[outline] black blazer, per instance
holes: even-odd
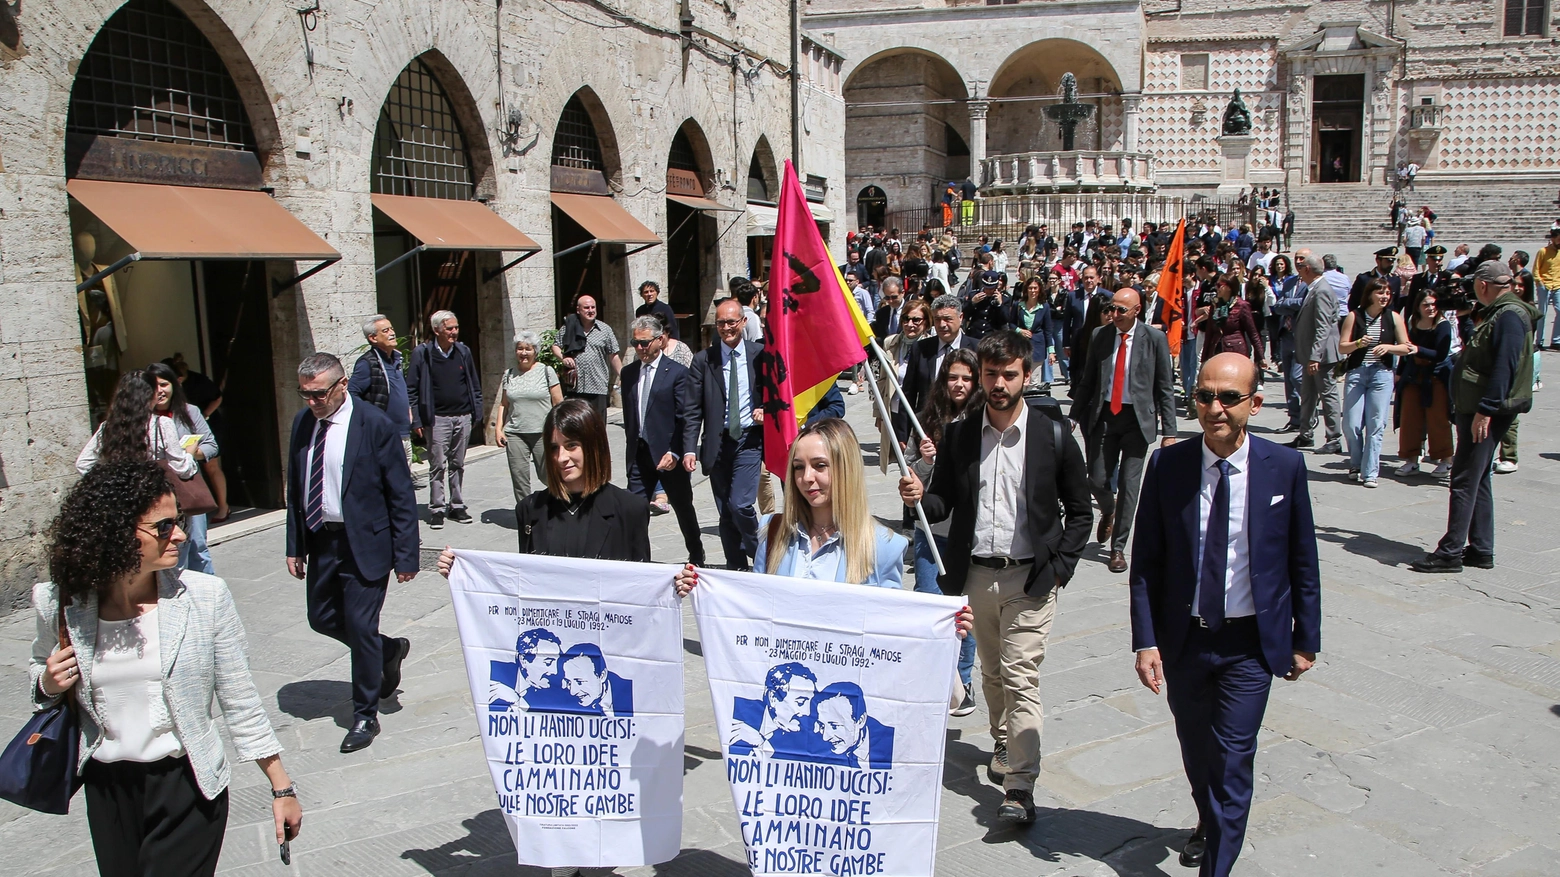
[[[934,332],[928,337],[917,339],[908,358],[903,388],[914,412],[919,412],[924,406],[936,377],[937,355],[941,342]],[[979,341],[967,334],[962,334],[958,346],[962,349],[976,350]]]
[[[1030,540],[1035,556],[1024,589],[1032,596],[1044,595],[1054,584],[1067,584],[1086,545],[1093,516],[1084,458],[1076,441],[1064,431],[1060,449],[1055,446],[1055,434],[1050,417],[1026,405],[1021,416],[1027,417],[1024,489]],[[983,412],[976,412],[967,418],[949,425],[934,467],[931,490],[923,496],[922,505],[929,521],[934,523],[952,517],[947,548],[942,554],[947,572],[938,579],[940,589],[949,596],[962,594],[970,565],[980,484],[981,434],[985,421]]]
[[[705,475],[709,474],[718,454],[722,435],[725,429],[727,412],[726,385],[722,363],[724,341],[718,341],[695,354],[684,383],[680,404],[683,414],[683,454],[697,451]],[[763,396],[755,367],[756,358],[764,349],[762,344],[744,340],[744,361],[754,410],[763,408]],[[700,430],[708,423],[706,428],[701,443]]]
[[[565,503],[544,490],[533,493],[522,500],[516,508],[519,553],[564,556],[560,547],[549,544],[548,531],[555,527],[585,527],[587,532],[585,543],[596,553],[587,556],[599,559],[650,562],[651,552],[648,531],[649,509],[648,500],[607,482],[602,487],[576,517],[568,514]]]
[[[623,422],[627,440],[627,459],[632,460],[637,452],[637,443],[641,437],[648,443],[652,459],[658,461],[669,451],[681,458],[684,452],[684,413],[680,407],[679,400],[688,372],[687,368],[663,355],[651,385],[644,424],[639,421],[639,387],[642,364],[637,358],[622,369],[620,383],[623,407]]]
[[[393,569],[399,573],[418,573],[420,540],[417,523],[415,496],[399,430],[384,412],[361,400],[355,400],[348,426],[341,497],[343,517],[353,561],[366,580],[382,579]],[[307,556],[306,512],[303,508],[307,493],[303,480],[317,420],[307,407],[296,415],[291,434],[288,474],[286,548],[288,557]]]
[[[891,315],[894,310],[891,306],[885,304],[880,306],[876,311],[871,326],[874,334],[879,343],[891,335],[898,332],[898,326],[891,327],[890,322]]]
[[[1126,379],[1134,413],[1146,442],[1151,443],[1156,436],[1173,436],[1177,434],[1174,393],[1174,371],[1166,336],[1160,331],[1139,320],[1134,330],[1137,336]],[[1087,349],[1087,361],[1074,371],[1073,402],[1070,415],[1087,432],[1095,427],[1105,409],[1105,387],[1114,377],[1116,327],[1112,324],[1096,329]]]

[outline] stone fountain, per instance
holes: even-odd
[[[1070,72],[1063,74],[1061,81],[1062,98],[1059,104],[1044,107],[1044,114],[1057,124],[1061,133],[1061,149],[1066,152],[1075,150],[1075,133],[1077,125],[1091,116],[1095,109],[1092,105],[1079,103],[1077,97],[1077,83],[1074,75]]]

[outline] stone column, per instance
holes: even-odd
[[[1139,115],[1141,99],[1141,94],[1123,94],[1121,97],[1124,116],[1123,121],[1123,142],[1124,150],[1128,152],[1137,152],[1139,147]]]
[[[980,185],[984,185],[982,166],[987,154],[987,115],[990,102],[983,100],[971,100],[967,103],[970,119],[970,144],[971,177]]]

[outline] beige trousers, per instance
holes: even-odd
[[[1044,597],[1034,597],[1023,592],[1031,567],[1026,565],[997,572],[971,564],[963,592],[974,615],[974,633],[984,695],[988,709],[993,740],[1006,744],[1009,770],[1003,785],[1006,790],[1033,791],[1040,765],[1043,708],[1038,688],[1039,668],[1044,659],[1049,633],[1056,614],[1058,588],[1052,587]]]

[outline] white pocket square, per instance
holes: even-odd
[[[1286,496],[1282,495],[1277,495],[1272,498],[1270,505],[1275,505],[1284,500]]]

